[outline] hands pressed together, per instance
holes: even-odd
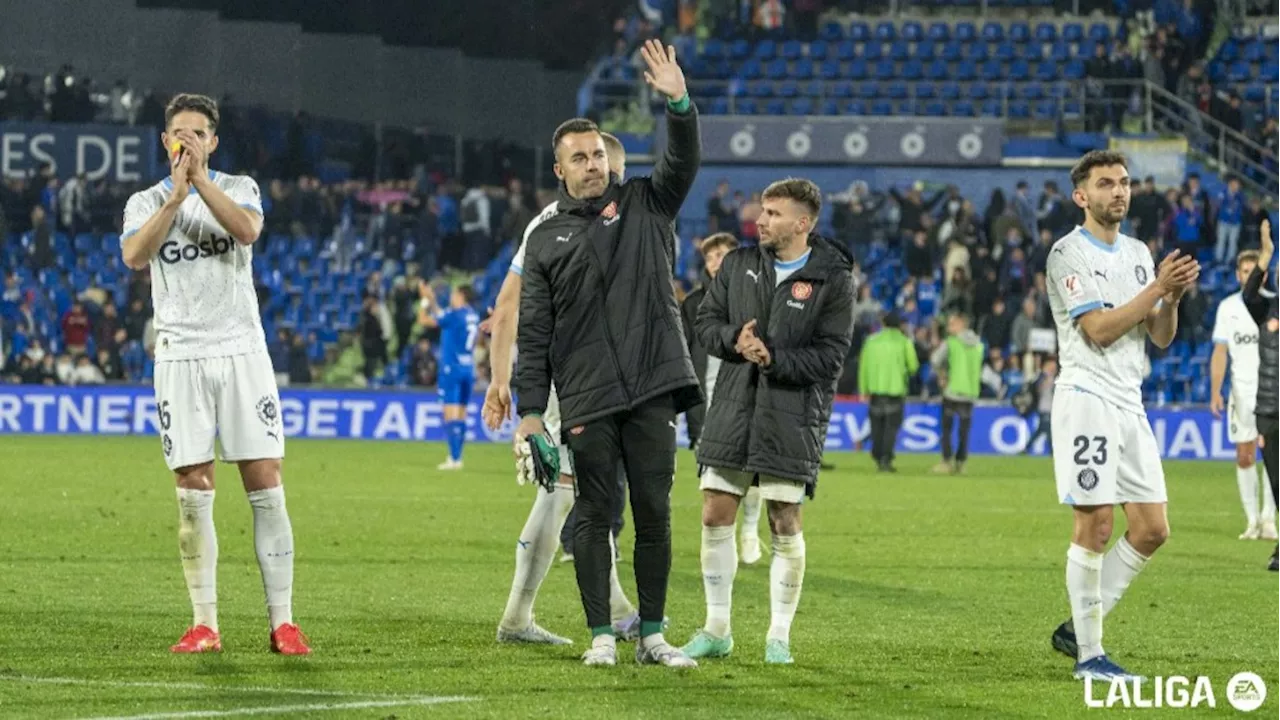
[[[180,203],[188,196],[192,182],[208,175],[208,152],[203,142],[191,130],[177,130],[170,137],[172,142],[181,143],[181,149],[176,155],[171,152],[170,157],[171,176],[173,184],[173,191],[170,197],[171,201]]]
[[[744,325],[738,336],[735,346],[735,351],[751,362],[763,368],[771,366],[771,356],[763,341],[754,333],[758,322],[753,318]]]
[[[1175,250],[1162,261],[1157,269],[1156,283],[1160,288],[1165,301],[1175,303],[1179,301],[1187,289],[1196,284],[1198,280],[1201,268],[1197,260],[1192,256],[1182,254],[1179,250]]]

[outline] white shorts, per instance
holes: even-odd
[[[219,439],[221,447],[220,459],[228,462],[284,458],[284,436],[280,414],[280,400],[270,356],[265,353],[249,354],[205,359],[156,362],[155,370],[155,391],[163,452],[169,469],[174,469],[211,462],[214,458],[215,436]]]
[[[1094,394],[1068,386],[1060,386],[1053,399],[1052,424],[1053,459],[1059,500],[1063,504],[1083,506],[1116,505],[1130,502],[1167,503],[1167,493],[1160,451],[1149,422],[1145,416],[1118,408]]]
[[[1234,444],[1254,442],[1258,437],[1255,411],[1256,401],[1247,401],[1237,402],[1234,395],[1229,399],[1227,412],[1228,420],[1228,440]]]
[[[712,490],[740,496],[744,496],[756,477],[756,473],[711,467],[705,467],[700,478],[700,490]],[[802,504],[805,498],[806,484],[798,481],[760,474],[758,482],[761,499],[791,504]]]
[[[561,475],[573,477],[574,473],[571,452],[561,437],[561,419],[559,401],[555,386],[551,384],[547,405],[543,415],[544,427],[549,435],[557,442],[560,456],[560,467]]]

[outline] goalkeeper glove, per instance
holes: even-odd
[[[531,481],[535,482],[548,492],[554,491],[560,472],[560,451],[549,434],[530,434],[517,448],[517,479],[519,484],[523,485]]]

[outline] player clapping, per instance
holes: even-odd
[[[422,303],[418,321],[425,326],[440,329],[440,369],[438,385],[443,404],[449,457],[438,466],[438,470],[462,470],[462,451],[465,443],[467,409],[471,393],[475,383],[474,364],[474,353],[480,319],[473,308],[474,292],[470,286],[463,285],[453,289],[450,294],[449,309],[440,309],[429,285],[423,281],[419,287]]]
[[[155,391],[164,459],[176,476],[181,559],[194,613],[193,625],[171,649],[179,654],[221,650],[216,608],[216,569],[218,545],[213,522],[215,437],[221,442],[221,459],[237,464],[254,514],[254,542],[265,589],[272,651],[298,656],[311,651],[291,616],[294,542],[281,479],[284,440],[278,391],[261,324],[251,268],[252,249],[264,225],[259,190],[253,178],[210,171],[207,157],[217,149],[218,110],[214,101],[201,95],[177,95],[166,108],[166,130],[161,139],[170,154],[171,177],[130,197],[124,212],[122,251],[125,264],[136,271],[151,266],[156,335]]]

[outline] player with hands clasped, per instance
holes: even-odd
[[[1110,150],[1087,153],[1072,169],[1073,201],[1085,211],[1085,222],[1054,244],[1047,263],[1050,304],[1057,329],[1061,369],[1055,385],[1052,437],[1054,466],[1059,502],[1073,507],[1074,527],[1067,555],[1066,581],[1072,616],[1051,636],[1054,648],[1075,658],[1075,677],[1104,680],[1133,678],[1105,654],[1102,643],[1103,620],[1169,534],[1166,489],[1159,448],[1147,418],[1141,395],[1147,338],[1160,347],[1168,347],[1177,331],[1177,306],[1184,292],[1198,280],[1200,268],[1194,257],[1171,253],[1156,268],[1145,244],[1118,231],[1130,208],[1130,180],[1124,155]],[[1113,506],[1120,504],[1129,530],[1107,550],[1113,527]]]
[[[265,589],[272,651],[299,656],[310,652],[305,638],[291,619],[294,542],[281,479],[284,439],[277,386],[262,327],[251,268],[252,247],[263,227],[260,191],[253,178],[210,171],[207,158],[217,147],[218,110],[214,101],[201,95],[176,95],[166,110],[165,148],[170,154],[171,177],[131,197],[126,204],[121,241],[124,263],[136,271],[150,266],[156,333],[155,393],[164,459],[176,476],[181,558],[194,616],[193,625],[171,649],[179,654],[221,650],[216,608],[216,568],[218,548],[213,519],[215,438],[221,443],[221,460],[236,463],[254,515],[254,542]]]
[[[1254,410],[1256,424],[1264,462],[1269,480],[1272,508],[1280,491],[1280,420],[1280,310],[1276,293],[1266,290],[1264,285],[1274,253],[1274,242],[1269,219],[1263,219],[1259,227],[1261,248],[1255,266],[1244,281],[1241,293],[1242,302],[1258,330],[1258,363]],[[1276,546],[1267,568],[1274,572],[1280,569],[1280,546]]]

